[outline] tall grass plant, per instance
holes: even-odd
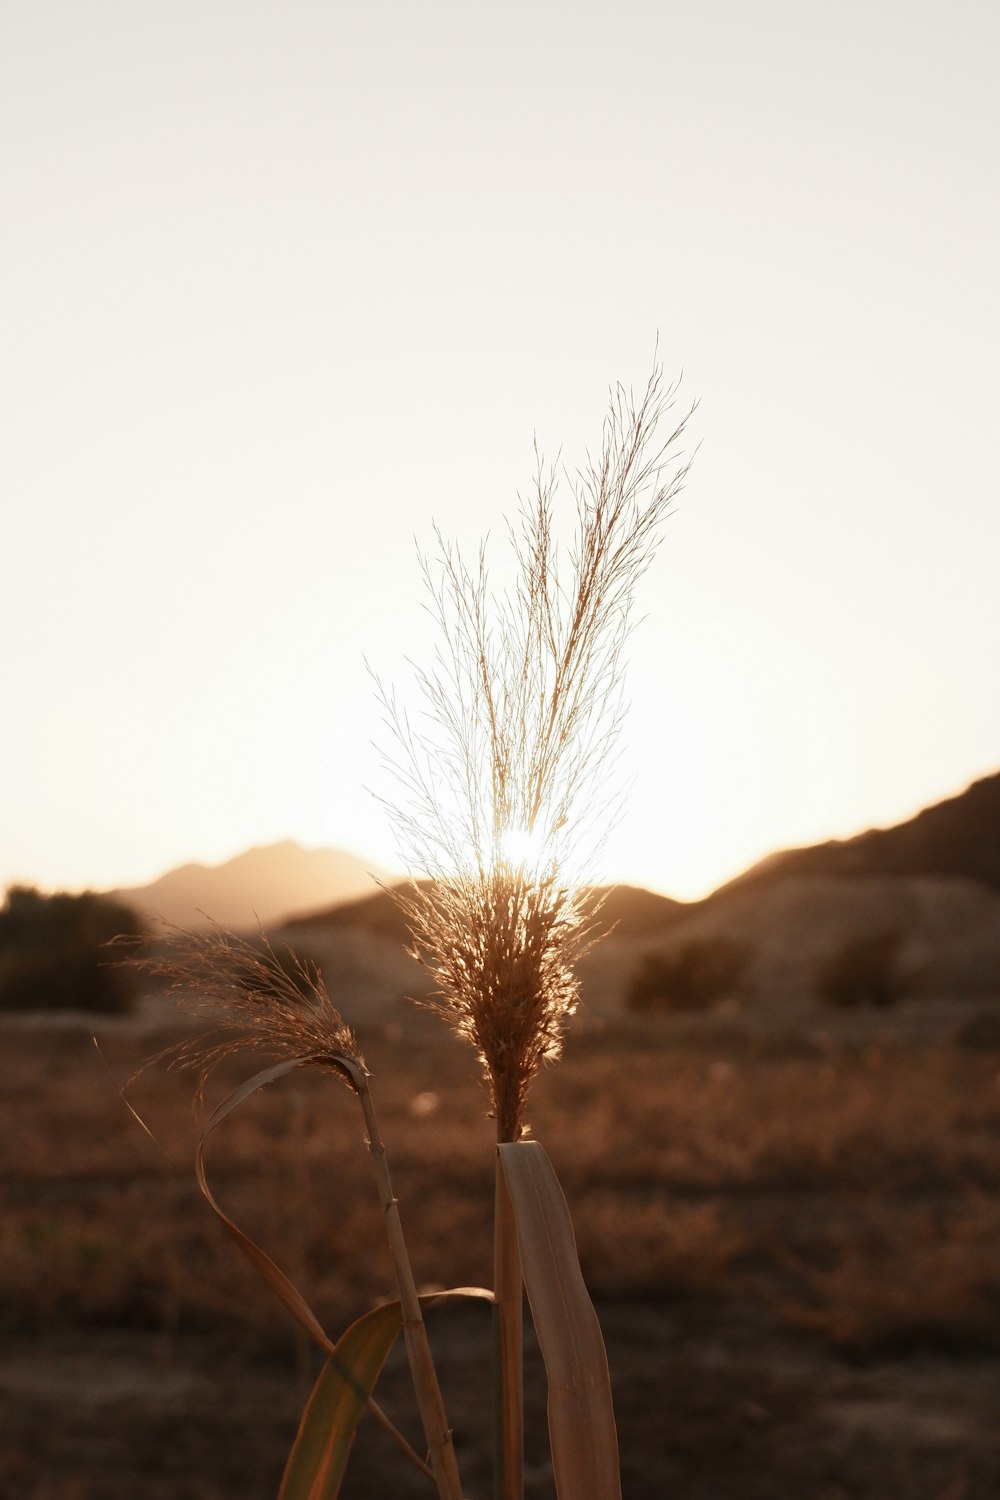
[[[498,596],[492,589],[484,548],[472,566],[438,533],[438,557],[423,566],[440,641],[435,661],[417,673],[424,710],[417,725],[397,710],[394,695],[381,689],[398,794],[387,806],[413,880],[396,894],[410,932],[410,950],[431,977],[430,1005],[478,1055],[496,1139],[493,1289],[460,1288],[448,1295],[488,1298],[494,1303],[495,1500],[523,1500],[523,1305],[525,1289],[546,1368],[553,1472],[560,1500],[617,1500],[621,1488],[610,1384],[601,1333],[580,1272],[568,1208],[548,1158],[525,1124],[529,1090],[541,1064],[556,1059],[578,999],[577,961],[593,939],[595,912],[584,887],[614,803],[613,767],[623,718],[623,658],[638,581],[652,560],[665,516],[688,472],[679,455],[687,417],[668,423],[677,395],[657,367],[638,398],[620,386],[613,390],[599,450],[571,477],[537,462],[534,487],[508,532],[517,571],[513,590]],[[462,1500],[462,1486],[407,1250],[364,1060],[314,966],[217,932],[176,936],[163,953],[139,961],[168,980],[183,1002],[212,1017],[217,1032],[181,1053],[204,1074],[235,1051],[249,1050],[271,1060],[214,1109],[197,1148],[201,1191],[244,1253],[327,1356],[286,1469],[281,1500],[329,1500],[339,1494],[357,1421],[372,1411],[445,1500]],[[360,1107],[397,1283],[397,1300],[360,1318],[334,1344],[283,1271],[227,1215],[209,1188],[204,1149],[213,1130],[258,1089],[299,1067],[320,1068],[348,1085]],[[403,1332],[426,1441],[426,1459],[415,1452],[373,1401],[379,1369],[398,1333]],[[575,528],[564,567],[556,537],[561,482],[574,492]]]

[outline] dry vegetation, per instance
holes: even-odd
[[[616,1390],[626,1498],[730,1496],[992,1498],[1000,1479],[995,1403],[1000,1364],[1000,1051],[890,1044],[769,1047],[709,1023],[679,1041],[667,1020],[572,1035],[560,1068],[542,1071],[529,1113],[571,1203],[584,1271],[601,1311]],[[131,1094],[168,1157],[130,1121],[85,1031],[6,1024],[0,1069],[4,1114],[0,1396],[5,1410],[0,1492],[14,1500],[118,1500],[139,1495],[184,1500],[273,1496],[314,1358],[237,1258],[192,1184],[190,1086],[160,1068],[142,1074]],[[304,1286],[331,1332],[394,1288],[350,1098],[329,1080],[300,1074],[261,1095],[219,1130],[210,1147],[211,1178],[221,1200]],[[468,1057],[415,1012],[402,1033],[363,1035],[418,1277],[446,1284],[489,1281],[492,1248],[491,1131]],[[489,1356],[488,1314],[438,1313],[432,1329],[469,1495],[489,1490],[489,1419],[479,1395]],[[365,1423],[348,1494],[423,1494]],[[528,1495],[546,1496],[543,1381],[528,1358]],[[101,1048],[114,1077],[122,1080],[157,1044],[107,1022]],[[402,1369],[388,1368],[384,1402],[416,1436]]]

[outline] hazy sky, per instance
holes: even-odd
[[[1000,449],[997,438],[1000,343],[1000,9],[993,3],[635,3],[403,3],[7,0],[0,14],[0,878],[70,886],[135,882],[189,857],[213,861],[280,836],[347,846],[391,864],[391,831],[365,788],[382,785],[370,744],[379,718],[363,659],[403,687],[406,654],[427,651],[414,540],[431,545],[431,519],[469,544],[502,526],[533,473],[532,438],[573,465],[597,442],[609,382],[645,384],[657,338],[668,376],[684,372],[681,401],[701,400],[691,433],[702,448],[642,593],[644,621],[632,643],[624,764],[633,788],[604,873],[688,897],[703,892],[769,850],[892,821],[1000,766]]]

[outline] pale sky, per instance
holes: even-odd
[[[699,896],[770,850],[894,821],[1000,767],[1000,444],[1000,89],[1000,9],[993,3],[590,3],[285,0],[8,1],[0,10],[0,880],[29,879],[47,888],[135,883],[189,858],[213,862],[278,837],[347,847],[392,866],[392,831],[365,787],[385,790],[371,746],[379,718],[364,659],[405,692],[405,657],[428,650],[414,542],[431,546],[431,519],[472,547],[487,530],[497,539],[533,473],[532,438],[573,467],[598,440],[609,383],[645,384],[657,338],[668,377],[684,372],[681,401],[701,400],[691,431],[701,450],[644,587],[631,660],[623,765],[632,789],[601,873],[684,897]]]

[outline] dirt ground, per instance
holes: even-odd
[[[624,1500],[875,1500],[996,1500],[1000,1481],[1000,1055],[950,1042],[762,1046],[726,1029],[676,1041],[668,1031],[581,1034],[563,1063],[540,1081],[535,1125],[563,1179],[607,1344],[619,1426]],[[268,1305],[190,1184],[190,1081],[155,1069],[133,1094],[171,1159],[163,1160],[125,1113],[113,1087],[150,1049],[150,1039],[108,1025],[98,1060],[85,1029],[4,1024],[0,1084],[7,1127],[0,1148],[4,1206],[0,1295],[0,1497],[12,1500],[272,1500],[319,1359]],[[386,1293],[382,1255],[353,1198],[366,1190],[325,1132],[326,1097],[309,1083],[292,1100],[262,1096],[219,1144],[212,1163],[227,1204],[281,1256],[334,1330]],[[372,1063],[405,1220],[423,1240],[422,1277],[456,1285],[489,1275],[489,1130],[466,1058],[418,1026],[411,1034],[371,1037]],[[436,1309],[430,1330],[470,1500],[490,1495],[489,1310]],[[344,1494],[361,1500],[433,1493],[371,1422],[362,1423]],[[529,1347],[526,1439],[528,1500],[554,1495],[546,1457],[544,1371]],[[381,1402],[417,1442],[404,1361],[395,1350],[378,1387]]]
[[[866,1366],[818,1356],[808,1343],[747,1326],[638,1302],[599,1304],[614,1384],[625,1496],[638,1500],[676,1494],[699,1500],[893,1496],[916,1500],[993,1500],[1000,1488],[1000,1360],[931,1357],[884,1360]],[[0,1371],[4,1442],[2,1494],[10,1500],[229,1500],[274,1497],[308,1384],[293,1357],[234,1358],[209,1339],[184,1338],[165,1355],[156,1335],[107,1331],[96,1335],[17,1338],[6,1341]],[[461,1468],[469,1496],[490,1494],[489,1419],[480,1388],[489,1357],[488,1313],[439,1314],[433,1334]],[[377,1429],[369,1425],[359,1435],[345,1492],[356,1497],[420,1496],[430,1492],[422,1476],[406,1468]],[[532,1359],[528,1384],[527,1489],[538,1500],[555,1494],[545,1456],[544,1378]],[[408,1411],[405,1368],[395,1356],[380,1383],[381,1402],[391,1411]]]

